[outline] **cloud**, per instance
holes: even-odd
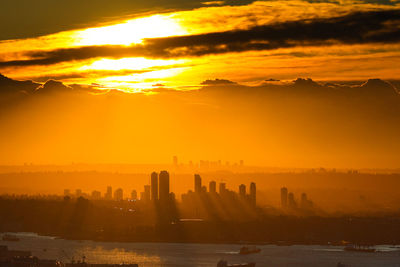
[[[51,93],[63,91],[65,92],[69,92],[73,90],[72,88],[63,84],[62,82],[53,80],[49,80],[37,88],[34,92],[37,93]]]
[[[22,92],[28,93],[32,92],[36,90],[36,88],[40,86],[40,85],[41,84],[30,81],[19,81],[11,79],[1,74],[0,75],[0,96],[3,94],[21,93]]]
[[[274,79],[272,83],[263,83],[258,86],[246,86],[227,79],[217,79],[212,80],[206,80],[201,83],[200,89],[187,90],[182,91],[166,88],[164,84],[158,83],[153,85],[154,89],[149,89],[148,92],[167,92],[183,94],[190,94],[194,92],[201,92],[208,93],[213,92],[214,87],[219,92],[228,95],[241,94],[250,95],[263,95],[272,93],[287,96],[296,96],[303,95],[309,97],[316,97],[325,96],[329,97],[336,96],[340,97],[345,96],[360,98],[366,97],[374,99],[385,98],[391,98],[400,102],[400,93],[395,84],[400,84],[398,80],[392,81],[386,81],[379,79],[370,79],[364,82],[331,82],[323,83],[317,82],[309,78],[298,78],[290,82],[280,82]],[[112,92],[117,90],[101,90],[101,85],[97,84],[87,85],[76,85],[78,84],[66,85],[59,81],[53,80],[49,80],[42,84],[29,81],[19,81],[8,78],[0,74],[0,95],[6,92],[18,93],[22,91],[28,94],[64,92],[85,92],[87,93]],[[128,93],[123,93],[120,95],[133,95]]]
[[[223,79],[218,79],[218,78],[214,80],[206,80],[201,83],[201,85],[206,85],[204,86],[211,85],[233,85],[238,83],[229,80]]]
[[[136,45],[128,47],[115,45],[103,46],[94,46],[60,49],[48,51],[33,51],[26,54],[30,59],[6,61],[0,62],[0,68],[20,66],[48,65],[71,61],[85,60],[95,58],[116,58],[131,57],[168,58],[191,57],[215,54],[261,50],[268,50],[298,46],[311,46],[341,44],[396,43],[400,41],[400,10],[388,10],[384,11],[360,12],[333,18],[311,19],[287,22],[270,25],[257,26],[249,29],[186,36],[146,39],[144,44]]]
[[[36,1],[14,0],[2,0],[2,7],[0,10],[0,40],[34,37],[57,32],[79,28],[91,26],[109,21],[113,19],[120,19],[138,16],[148,13],[157,13],[174,10],[188,10],[202,6],[201,1],[193,0],[171,0],[167,1],[157,0],[140,1],[120,0],[88,0],[84,1],[76,0],[44,0]]]

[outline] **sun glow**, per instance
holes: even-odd
[[[123,23],[114,25],[94,28],[91,28],[78,32],[76,38],[76,45],[128,45],[141,43],[143,39],[148,38],[168,37],[169,36],[184,35],[188,33],[178,22],[169,16],[165,15],[153,15],[153,16],[129,20]]]
[[[80,70],[128,70],[126,69],[133,70],[141,70],[151,68],[157,69],[162,67],[169,66],[171,67],[182,64],[186,61],[184,60],[160,60],[148,59],[141,57],[136,58],[125,58],[116,60],[108,59],[104,59],[98,60],[89,65],[86,65],[80,68]]]

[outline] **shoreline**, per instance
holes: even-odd
[[[74,238],[70,238],[57,235],[52,235],[47,233],[25,232],[0,232],[0,235],[4,235],[5,233],[9,233],[17,235],[26,234],[32,234],[33,236],[46,237],[58,240],[74,241],[81,242],[87,241],[92,242],[117,243],[147,243],[154,244],[152,243],[173,244],[182,244],[221,245],[241,245],[262,246],[273,245],[281,247],[300,246],[322,246],[343,247],[354,242],[343,241],[341,242],[308,242],[286,241],[267,241],[263,242],[241,241],[236,241],[232,242],[226,241],[199,241],[159,240],[133,240],[113,239],[115,240],[107,239],[96,239]],[[392,246],[400,248],[400,244],[379,243],[375,243],[371,246]],[[18,241],[8,241],[0,240],[4,242],[20,242]]]

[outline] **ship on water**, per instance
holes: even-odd
[[[64,264],[63,267],[138,267],[138,264],[124,264],[126,263],[118,264],[105,264],[87,263],[86,261],[86,257],[84,256],[83,255],[82,260],[75,261],[72,261],[69,263]]]
[[[252,254],[261,252],[261,249],[254,246],[248,247],[249,246],[245,246],[241,247],[241,248],[239,252],[239,254],[244,255]]]
[[[9,250],[7,246],[0,246],[0,266],[3,267],[138,267],[138,264],[100,264],[86,263],[84,256],[82,261],[73,261],[70,263],[64,263],[60,261],[56,260],[46,259],[40,259],[32,255],[31,251],[25,251]]]
[[[343,249],[346,251],[363,252],[372,253],[376,252],[376,249],[372,247],[374,246],[370,244],[347,244],[345,248]]]
[[[232,264],[228,264],[228,262],[224,260],[220,260],[217,264],[217,267],[255,267],[256,265],[256,263],[244,263]]]
[[[10,234],[5,234],[2,236],[2,240],[5,241],[20,241],[20,240],[16,235]]]

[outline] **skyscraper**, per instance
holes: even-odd
[[[169,173],[166,171],[161,171],[159,175],[159,198],[160,202],[164,203],[168,202],[169,198]]]
[[[137,191],[136,190],[132,190],[131,193],[131,198],[132,200],[136,200],[137,198]]]
[[[104,197],[106,198],[104,199],[111,200],[112,198],[112,188],[113,187],[109,186],[108,185],[107,190]]]
[[[69,189],[64,189],[64,196],[70,196],[71,194]]]
[[[194,189],[195,193],[199,194],[202,190],[202,183],[201,178],[199,174],[195,174],[194,177]]]
[[[154,172],[151,175],[151,200],[156,201],[158,200],[159,196],[158,179],[158,173]]]
[[[151,186],[149,185],[145,185],[144,188],[143,200],[147,202],[150,201],[151,195]]]
[[[297,206],[296,201],[295,203],[294,195],[293,193],[289,193],[288,196],[288,207],[292,209],[296,208]]]
[[[219,186],[219,193],[221,194],[225,193],[226,188],[226,184],[224,183],[220,183]]]
[[[256,206],[256,185],[253,181],[250,185],[250,201],[253,206]]]
[[[119,188],[115,190],[114,194],[114,198],[116,201],[120,201],[123,200],[123,190],[120,188]]]
[[[216,182],[214,181],[210,181],[209,186],[209,192],[212,193],[216,193]]]
[[[239,187],[239,193],[240,197],[245,198],[246,196],[246,186],[243,184],[242,183]]]
[[[288,195],[288,189],[286,187],[282,187],[284,188],[281,188],[281,207],[285,209],[286,207],[287,209]]]
[[[78,199],[81,195],[82,197],[82,190],[80,189],[76,189],[76,193],[75,194]]]
[[[95,190],[93,191],[92,192],[91,197],[92,199],[96,199],[97,200],[101,198],[101,192],[96,190]]]

